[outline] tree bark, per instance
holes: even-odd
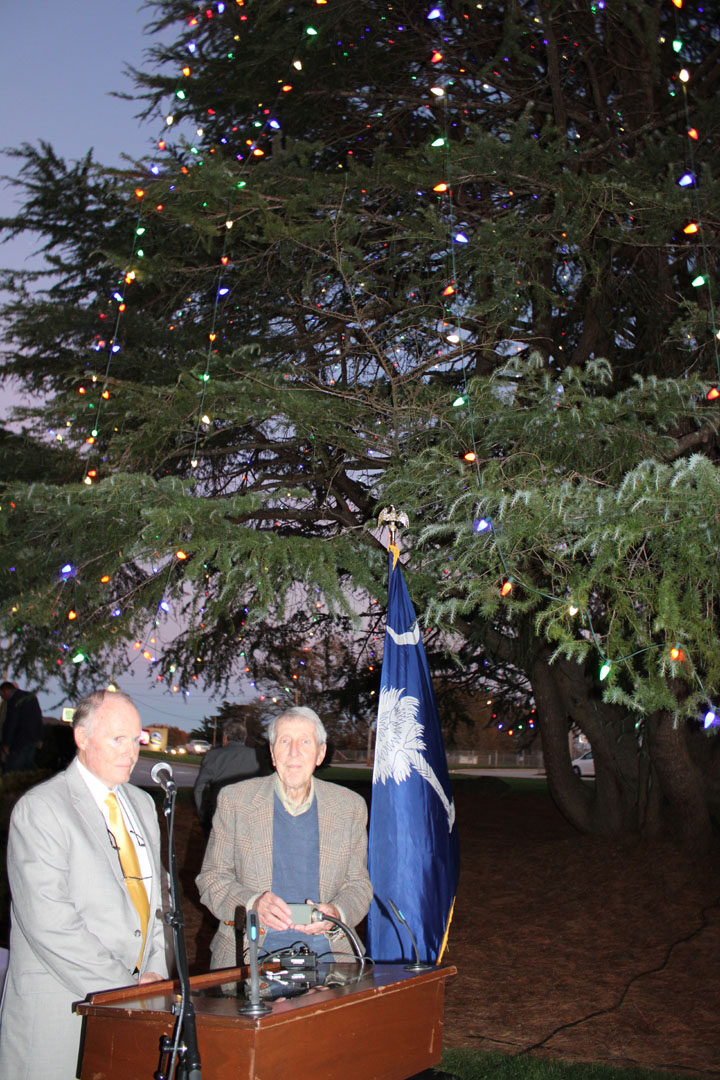
[[[550,792],[561,810],[570,821],[583,831],[603,835],[637,834],[640,830],[641,776],[637,741],[632,719],[622,710],[601,701],[582,665],[560,660],[551,666],[543,659],[535,659],[532,677]],[[574,724],[587,736],[592,745],[595,768],[595,782],[590,786],[572,771],[567,733]]]
[[[650,758],[659,779],[665,802],[666,817],[670,829],[685,850],[692,855],[703,855],[709,852],[713,839],[712,824],[699,773],[692,761],[688,748],[685,722],[678,722],[669,711],[659,711],[651,716],[646,725]]]

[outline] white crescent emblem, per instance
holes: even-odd
[[[420,640],[420,633],[417,621],[412,630],[401,634],[396,633],[388,624],[386,630],[396,645],[417,645]]]

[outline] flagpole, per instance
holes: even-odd
[[[454,804],[437,705],[419,623],[398,562],[400,554],[398,528],[409,528],[408,515],[390,505],[379,512],[378,527],[388,527],[388,602],[373,763],[373,788],[369,832],[369,869],[375,895],[368,915],[367,947],[376,962],[397,963],[421,958],[427,963],[439,964],[447,943],[458,879],[458,854]]]
[[[378,519],[378,527],[387,526],[390,540],[389,549],[393,554],[393,569],[395,568],[399,555],[399,546],[397,542],[397,529],[399,524],[405,528],[409,528],[409,517],[404,511],[396,511],[395,505],[381,509]],[[373,765],[374,755],[373,725],[369,725],[366,759],[366,765],[369,767]]]

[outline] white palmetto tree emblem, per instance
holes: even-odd
[[[448,817],[448,831],[452,830],[455,818],[454,802],[449,800],[435,773],[421,752],[426,749],[421,725],[418,721],[419,702],[416,697],[405,694],[404,689],[383,688],[380,693],[377,727],[377,738],[375,756],[375,779],[383,784],[392,779],[398,785],[408,779],[413,770],[429,783],[440,799]]]

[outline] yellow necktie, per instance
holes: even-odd
[[[109,825],[115,841],[123,874],[128,891],[140,918],[142,933],[142,945],[137,964],[139,969],[144,950],[149,916],[149,903],[147,891],[142,879],[136,849],[128,832],[115,794],[110,792],[105,801],[109,814]]]

